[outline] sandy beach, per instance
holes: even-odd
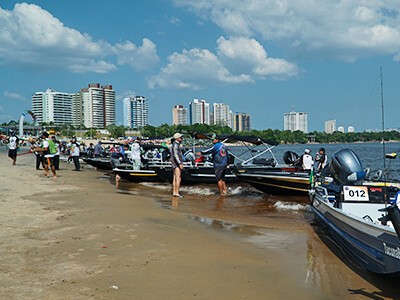
[[[164,209],[161,202],[144,191],[152,188],[144,185],[130,191],[118,189],[100,172],[85,166],[81,172],[72,172],[73,166],[62,162],[56,179],[44,177],[43,172],[34,169],[34,154],[18,155],[17,166],[12,165],[3,148],[0,152],[0,163],[2,167],[0,225],[0,299],[338,299],[366,299],[365,294],[374,295],[376,299],[392,299],[395,292],[371,283],[356,274],[343,263],[314,235],[310,238],[306,223],[291,231],[279,228],[267,222],[262,226],[239,226],[232,230],[215,229],[216,224],[227,227],[221,212],[213,212],[214,227],[205,224],[203,215],[197,215],[183,206],[179,209]],[[362,289],[362,292],[351,293],[351,289]],[[228,214],[225,220],[233,221],[233,217]],[[173,200],[164,194],[164,201]]]

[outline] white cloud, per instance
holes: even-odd
[[[184,88],[196,90],[203,89],[206,85],[222,83],[229,84],[248,82],[252,81],[251,77],[245,74],[233,75],[225,68],[216,55],[205,49],[193,49],[189,50],[183,50],[182,54],[176,53],[173,54],[168,58],[169,64],[161,70],[159,74],[151,77],[148,81],[150,88],[160,87],[161,88]]]
[[[5,91],[3,94],[5,97],[10,99],[22,101],[27,101],[27,98],[17,93],[13,92]]]
[[[206,49],[199,49],[183,50],[182,54],[174,53],[168,58],[169,62],[167,66],[162,69],[159,74],[148,79],[149,88],[161,87],[159,88],[184,88],[197,90],[209,86],[224,84],[237,84],[253,82],[258,79],[272,78],[281,79],[298,75],[299,71],[297,66],[282,59],[269,58],[263,46],[254,39],[240,37],[234,38],[228,40],[222,37],[217,40],[217,53],[215,54]]]
[[[141,47],[138,47],[134,44],[128,41],[124,43],[120,43],[115,45],[114,50],[118,58],[118,64],[122,65],[126,64],[137,70],[143,70],[151,67],[160,61],[157,55],[156,46],[150,39],[144,38],[143,42]]]
[[[299,68],[294,64],[288,62],[282,59],[273,58],[269,58],[263,46],[254,39],[239,37],[233,38],[228,40],[222,37],[217,40],[218,46],[218,54],[222,61],[226,62],[226,65],[230,65],[230,71],[234,68],[242,68],[242,72],[260,76],[264,78],[270,77],[277,78],[283,78],[295,76],[299,73]]]
[[[94,41],[90,35],[65,26],[62,22],[45,10],[35,4],[20,3],[15,5],[13,11],[3,10],[0,6],[0,64],[10,64],[22,66],[53,68],[65,69],[72,72],[79,73],[85,72],[106,73],[116,69],[111,56],[117,54],[120,65],[126,63],[136,68],[130,61],[137,59],[141,61],[141,66],[148,66],[157,61],[158,57],[156,53],[155,46],[151,41],[145,39],[142,46],[132,52],[132,48],[125,49],[119,45],[114,46],[104,41]]]
[[[342,1],[322,0],[257,0],[237,1],[215,0],[174,0],[175,4],[194,12],[203,19],[212,21],[230,36],[243,36],[252,37],[261,35],[266,41],[270,41],[281,47],[294,57],[305,57],[337,59],[353,61],[361,57],[377,55],[396,55],[400,49],[400,6],[397,0]]]

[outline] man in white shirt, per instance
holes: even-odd
[[[8,155],[12,160],[12,165],[16,165],[17,154],[18,148],[19,139],[18,138],[15,134],[15,132],[12,132],[11,135],[10,139],[9,137],[8,150]]]
[[[305,149],[304,154],[302,157],[302,168],[305,170],[309,170],[313,169],[313,163],[314,165],[313,157],[310,155],[311,151],[312,150],[308,149],[309,148]]]

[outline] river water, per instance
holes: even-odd
[[[157,199],[161,206],[179,213],[184,213],[190,218],[204,226],[220,231],[255,247],[276,251],[282,254],[282,265],[287,264],[288,271],[296,274],[296,284],[300,284],[316,290],[322,295],[327,295],[322,299],[333,299],[334,295],[348,299],[400,299],[400,280],[396,278],[387,278],[366,272],[359,269],[346,259],[343,253],[316,222],[313,214],[310,209],[308,196],[272,196],[264,194],[245,184],[239,183],[229,185],[230,191],[230,197],[219,197],[216,185],[182,186],[181,191],[185,198],[179,199],[171,197],[171,185],[167,183],[149,183],[137,184],[121,182],[118,188],[121,193],[143,194]],[[345,148],[352,149],[359,157],[364,166],[375,170],[384,168],[383,153],[400,152],[400,143],[388,143],[384,145],[377,143],[355,143],[357,144],[297,145],[279,145],[273,151],[278,161],[282,162],[283,152],[290,150],[300,155],[306,147],[311,149],[312,153],[316,153],[320,147],[324,147],[329,158],[335,151]],[[386,168],[390,166],[392,170],[392,176],[399,176],[400,164],[399,158],[385,161]],[[243,148],[231,148],[234,153],[243,152]]]

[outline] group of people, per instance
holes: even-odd
[[[206,155],[211,154],[212,156],[213,166],[216,178],[219,191],[221,195],[227,195],[227,187],[225,181],[225,173],[228,166],[228,153],[225,145],[224,145],[216,134],[213,134],[211,138],[213,145],[212,147],[203,151],[196,153],[198,155]],[[181,133],[175,133],[173,136],[171,150],[171,160],[173,171],[173,197],[177,197],[181,198],[183,197],[180,193],[181,174],[183,169],[183,160],[182,143],[183,137]]]
[[[304,151],[304,154],[300,156],[298,161],[297,164],[300,165],[303,170],[305,170],[310,171],[314,169],[314,162],[318,163],[317,164],[315,169],[319,174],[326,165],[328,160],[326,153],[325,148],[321,147],[318,152],[316,154],[314,159],[311,154],[311,150],[307,147]]]
[[[48,132],[43,132],[39,138],[32,141],[31,151],[35,153],[36,157],[36,169],[39,170],[43,167],[45,176],[49,176],[50,170],[53,178],[57,177],[56,171],[59,170],[61,142],[57,140],[55,136],[50,137]],[[66,146],[68,150],[69,157],[73,162],[75,167],[74,171],[80,171],[80,164],[79,160],[80,154],[80,146],[75,136],[71,140]]]

